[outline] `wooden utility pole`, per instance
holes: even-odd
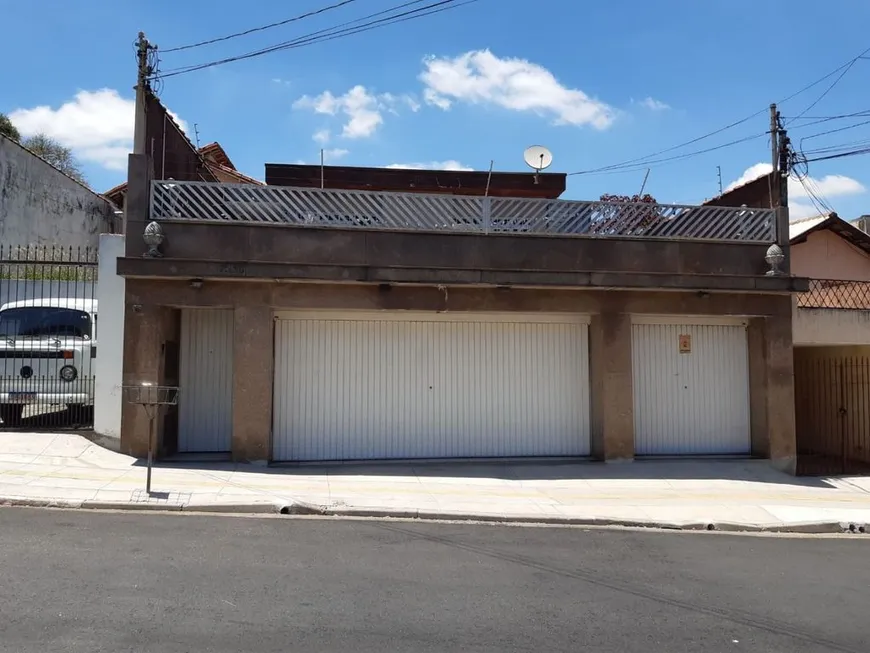
[[[139,32],[137,42],[137,83],[135,89],[134,145],[133,154],[146,154],[146,93],[149,72],[148,55],[152,47],[146,38],[144,32]]]

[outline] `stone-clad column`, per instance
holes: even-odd
[[[271,457],[271,443],[274,351],[274,330],[273,313],[270,306],[237,306],[234,311],[233,392],[233,420],[232,453],[234,461],[268,461]]]
[[[631,461],[634,457],[634,429],[632,377],[631,322],[630,314],[608,312],[592,316],[590,327],[590,368],[592,439],[592,456],[610,462]]]

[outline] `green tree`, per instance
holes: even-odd
[[[1,134],[15,141],[20,141],[20,134],[18,130],[11,121],[6,114],[0,113],[0,134]]]
[[[87,183],[79,163],[70,149],[45,134],[39,133],[24,139],[22,145],[48,162],[69,176],[86,185]]]

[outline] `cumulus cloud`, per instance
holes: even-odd
[[[853,178],[842,175],[828,175],[818,178],[808,177],[803,184],[796,178],[790,177],[788,181],[789,206],[791,220],[812,216],[819,214],[819,209],[814,206],[813,199],[807,189],[808,188],[823,199],[860,194],[866,192],[866,187]],[[772,170],[772,165],[767,163],[758,163],[748,168],[737,180],[727,186],[725,190],[727,192],[765,175],[769,174]]]
[[[409,164],[396,163],[385,166],[386,168],[395,169],[418,169],[433,170],[456,171],[473,171],[473,168],[466,166],[455,160],[447,160],[443,161],[434,161],[426,163],[407,163]]]
[[[429,104],[448,111],[455,102],[495,106],[515,111],[528,112],[552,118],[556,125],[590,125],[597,129],[607,129],[615,119],[617,111],[606,103],[591,97],[579,89],[568,87],[559,82],[551,72],[542,66],[521,58],[499,58],[487,49],[467,52],[453,58],[430,56],[424,59],[424,70],[419,77],[425,86],[423,98]]]
[[[307,109],[319,114],[334,116],[341,115],[345,118],[341,133],[344,138],[355,139],[372,136],[384,121],[383,112],[398,114],[399,106],[405,106],[413,111],[418,111],[421,105],[410,95],[374,94],[361,85],[357,85],[338,97],[328,90],[316,96],[303,95],[292,105],[296,109]]]
[[[24,137],[43,133],[70,148],[81,161],[90,161],[112,170],[125,170],[127,163],[127,156],[132,150],[133,129],[135,104],[133,98],[124,98],[116,90],[106,88],[96,91],[80,91],[69,101],[56,108],[46,105],[29,108],[16,109],[8,115]],[[187,130],[184,121],[172,114],[183,130]]]
[[[651,97],[648,97],[641,101],[640,100],[640,105],[652,111],[658,112],[667,110],[671,108],[670,105],[666,104],[666,103]]]

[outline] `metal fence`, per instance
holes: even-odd
[[[334,190],[201,182],[153,181],[151,197],[151,217],[157,220],[235,221],[285,224],[303,226],[449,232],[500,233],[598,237],[630,237],[770,243],[775,240],[776,211],[763,209],[612,202],[594,202],[517,198],[502,198],[386,192]]]
[[[828,280],[812,279],[808,291],[797,295],[798,308],[816,308],[862,310],[870,310],[870,282],[862,281]]]
[[[803,475],[858,474],[870,473],[870,357],[839,357],[819,355],[803,355],[797,351],[795,363],[795,399],[798,459],[798,473]]]
[[[93,248],[78,248],[47,246],[0,246],[0,429],[21,429],[28,430],[72,428],[92,428],[95,381],[95,359],[97,352],[97,250]]]

